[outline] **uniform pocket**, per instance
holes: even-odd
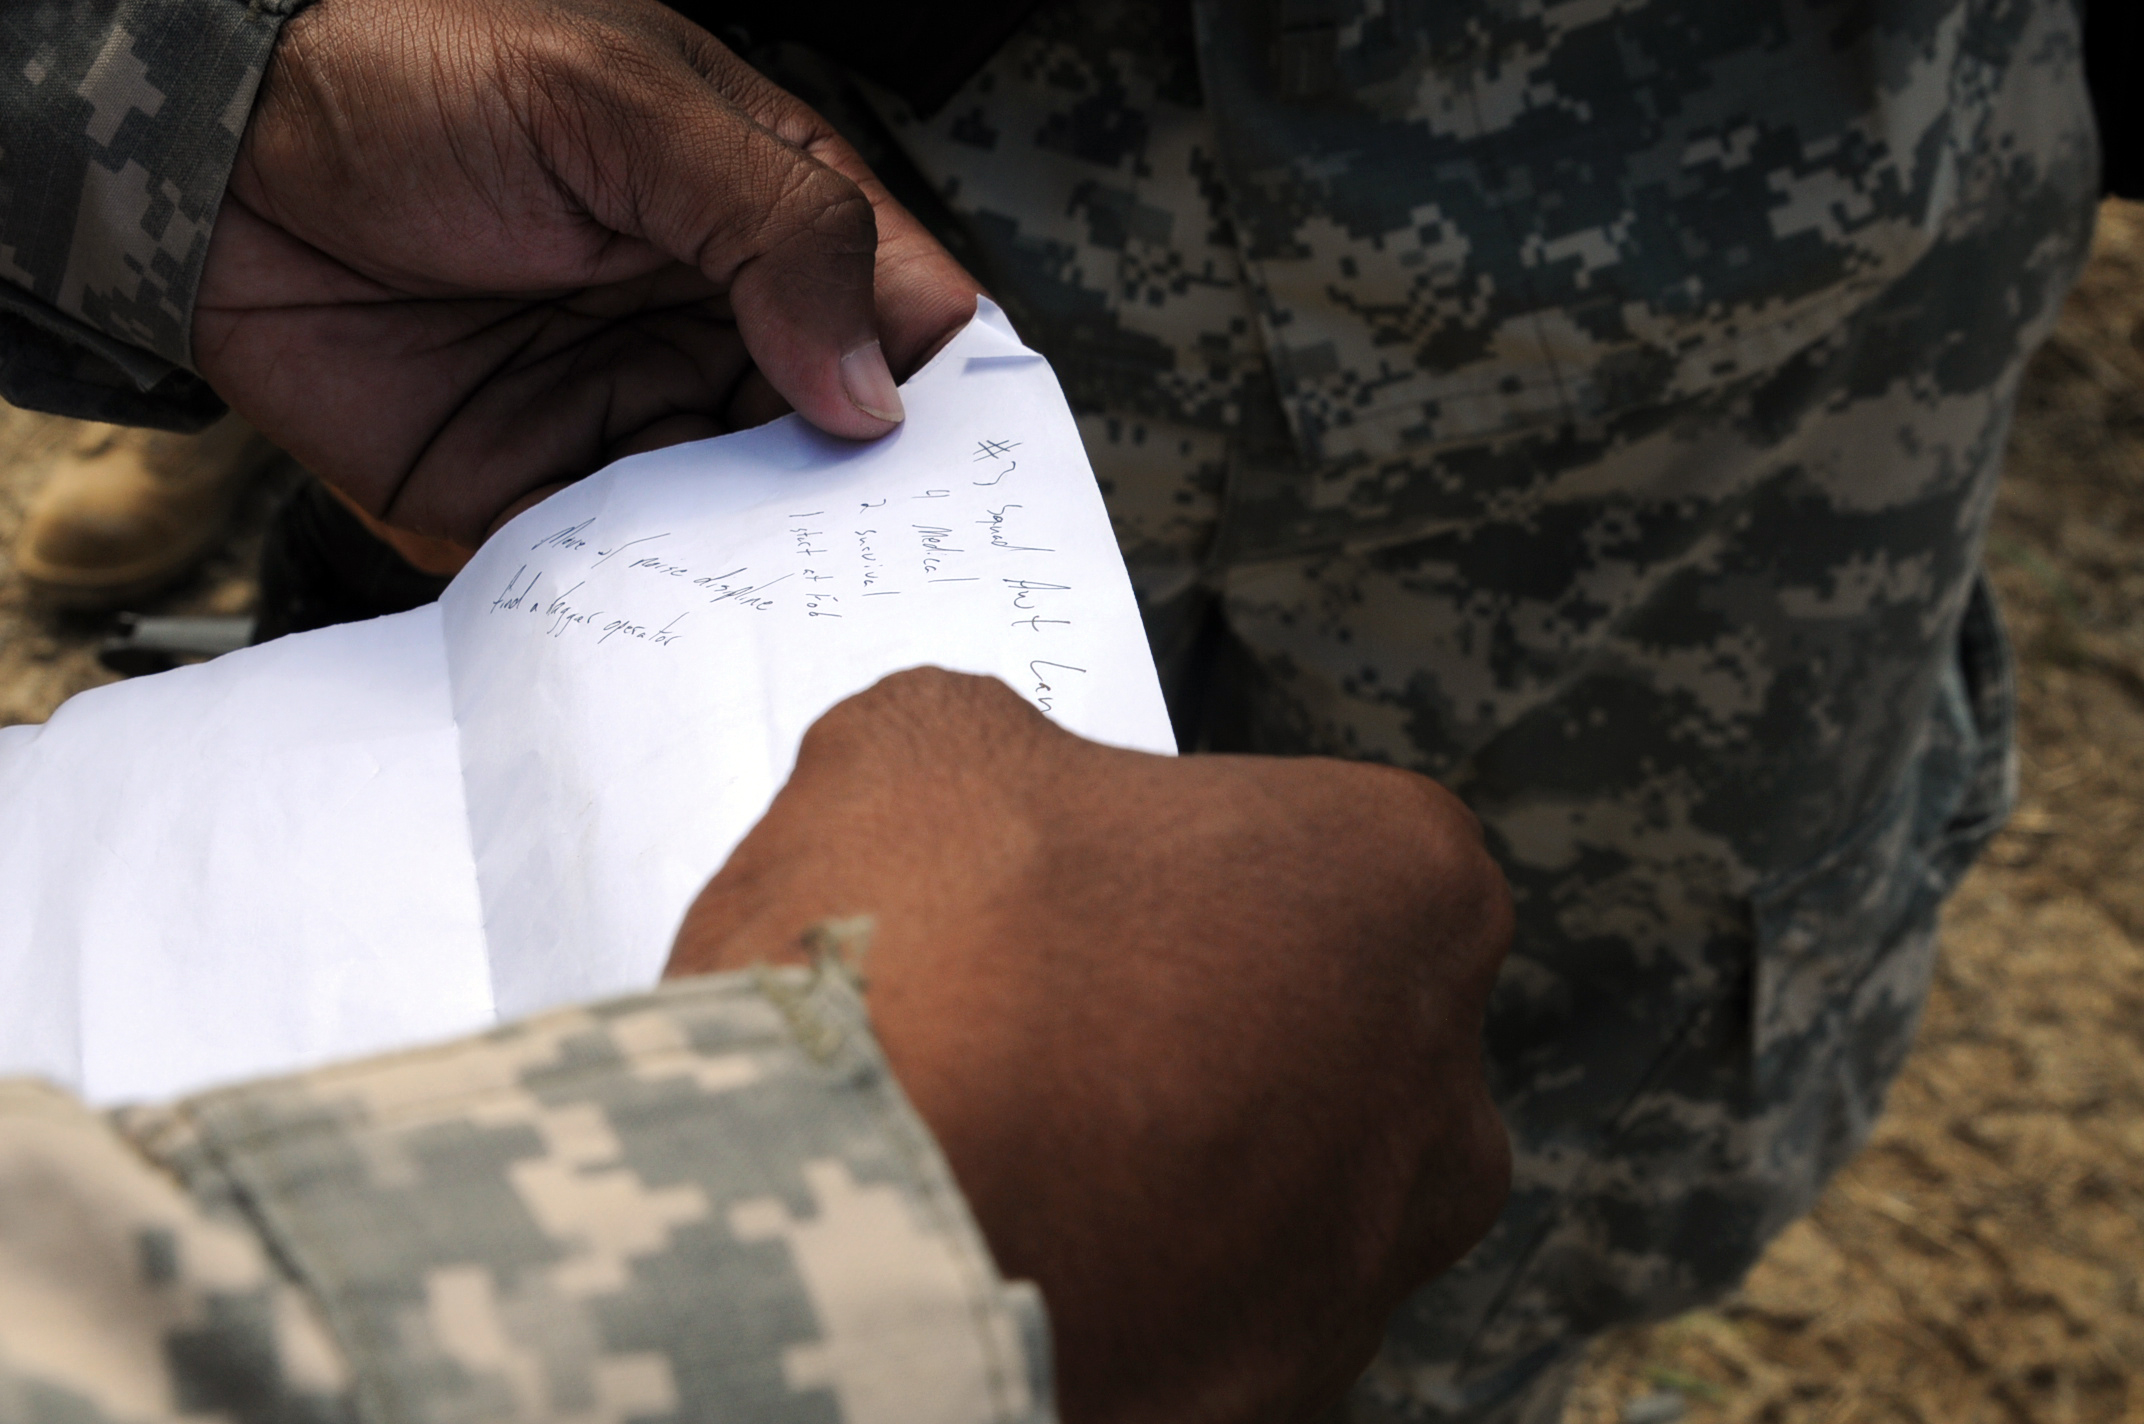
[[[1941,903],[2008,814],[2015,798],[2015,691],[2011,658],[1985,578],[1977,579],[1958,635],[1956,655],[1940,679],[1922,752],[1885,804],[1815,862],[1768,883],[1754,897],[1753,1107],[1772,1167],[1788,1175],[1810,1173],[1809,1195],[1864,1139],[1913,1038],[1933,964],[1936,919]]]

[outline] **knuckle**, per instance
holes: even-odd
[[[863,696],[874,699],[877,706],[913,709],[927,715],[956,710],[965,705],[987,701],[991,690],[1008,691],[995,678],[957,672],[933,665],[922,665],[893,673],[879,680]]]
[[[935,666],[920,666],[890,674],[863,691],[844,700],[820,718],[806,738],[820,734],[820,750],[855,744],[858,739],[877,741],[894,737],[923,749],[943,742],[945,734],[1036,716],[1026,702],[997,678],[956,672]]]
[[[821,249],[838,254],[872,253],[876,246],[876,216],[867,197],[855,183],[803,154],[795,152],[767,215],[769,246],[805,242]]]

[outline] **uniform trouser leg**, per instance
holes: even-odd
[[[2006,811],[2012,781],[2010,672],[1994,610],[1974,565],[2018,374],[2015,362],[1995,382],[1933,401],[1903,383],[1860,401],[1809,410],[1791,440],[1753,444],[1724,420],[1717,429],[1606,455],[1573,481],[1634,494],[1701,475],[1721,505],[1751,505],[1719,520],[1793,556],[1751,569],[1746,547],[1696,531],[1659,564],[1591,558],[1582,541],[1509,554],[1501,587],[1468,563],[1467,548],[1497,534],[1480,528],[1345,548],[1231,558],[1226,468],[1233,456],[1211,438],[1128,419],[1089,418],[1084,431],[1110,493],[1186,748],[1376,758],[1439,775],[1473,804],[1514,887],[1520,928],[1488,1025],[1491,1080],[1515,1140],[1517,1182],[1511,1205],[1487,1242],[1401,1310],[1355,1404],[1357,1418],[1448,1416],[1513,1422],[1553,1417],[1584,1340],[1606,1326],[1689,1308],[1726,1291],[1864,1139],[1911,1040],[1931,971],[1939,902]],[[1618,611],[1585,628],[1527,596],[1527,560],[1587,570],[1595,603]],[[1807,487],[1814,466],[1838,489],[1890,488],[1904,498],[1860,525]],[[1529,636],[1555,645],[1542,679],[1510,673]],[[1914,456],[1868,432],[1913,429]],[[1740,612],[1732,628],[1705,610],[1723,600]]]
[[[1348,93],[1281,98],[1260,87],[1265,58],[1233,40],[1262,7],[1200,6],[1202,49],[1157,22],[1172,6],[1047,5],[937,119],[886,118],[919,202],[1065,379],[1147,613],[1150,638],[1187,747],[1376,759],[1438,776],[1472,804],[1513,887],[1519,927],[1487,1024],[1491,1082],[1516,1144],[1513,1200],[1482,1246],[1401,1308],[1352,1405],[1355,1416],[1533,1423],[1552,1414],[1580,1343],[1606,1326],[1680,1311],[1725,1292],[1866,1136],[1924,1002],[1939,903],[2003,814],[2010,782],[2009,671],[1977,561],[2020,371],[2083,256],[2096,166],[2074,63],[2075,13],[2056,0],[1878,7],[1848,28],[1819,6],[1716,9],[1736,22],[1685,54],[1688,6],[1634,6],[1558,23],[1459,7],[1510,48],[1426,53],[1399,29],[1344,25],[1304,36],[1362,45]],[[1539,179],[1602,184],[1584,222]],[[1635,92],[1624,127],[1595,120]]]

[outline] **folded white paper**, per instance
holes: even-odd
[[[1072,731],[1126,747],[1174,750],[1127,577],[1074,425],[1050,370],[986,302],[969,328],[903,389],[909,419],[892,435],[865,446],[828,438],[797,419],[625,460],[525,512],[491,539],[434,608],[295,637],[73,698],[44,726],[0,730],[0,1073],[37,1072],[107,1102],[156,1096],[480,1028],[502,1017],[654,983],[684,909],[785,781],[803,732],[829,706],[894,671],[924,663],[998,676]]]

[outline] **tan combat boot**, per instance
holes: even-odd
[[[233,415],[193,436],[87,423],[72,451],[62,459],[30,507],[15,546],[14,568],[34,595],[49,603],[73,608],[111,608],[141,598],[180,578],[215,549],[246,486],[279,456],[276,448]]]

